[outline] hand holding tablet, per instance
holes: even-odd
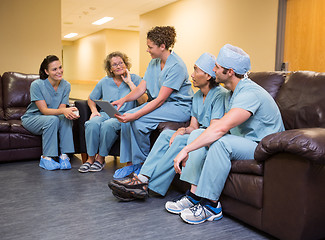
[[[105,112],[110,116],[108,117],[115,118],[114,114],[121,115],[122,115],[110,102],[101,100],[94,100],[95,103]]]

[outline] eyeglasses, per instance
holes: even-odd
[[[122,67],[126,64],[124,62],[120,62],[118,63],[112,64],[112,68],[117,68],[118,66]]]

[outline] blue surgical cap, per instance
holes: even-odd
[[[251,67],[249,55],[241,49],[235,46],[229,45],[231,44],[225,44],[221,49],[218,55],[216,62],[221,66],[228,69],[233,69],[235,73],[242,75],[249,71]]]
[[[213,70],[214,66],[215,68],[216,57],[213,55],[209,53],[203,53],[198,59],[195,63],[195,65],[201,69],[201,70],[210,75],[210,76],[215,78],[216,76],[214,71]]]

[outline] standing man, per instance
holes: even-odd
[[[191,183],[191,187],[185,196],[176,201],[168,201],[165,205],[166,210],[172,213],[180,213],[180,217],[186,222],[192,224],[197,224],[207,221],[219,220],[222,216],[222,211],[220,202],[218,201],[231,168],[231,160],[238,160],[253,159],[255,149],[259,141],[266,136],[273,133],[283,131],[284,128],[280,112],[273,98],[263,88],[252,81],[248,78],[246,73],[250,68],[250,60],[249,55],[239,48],[226,43],[221,49],[217,58],[214,70],[215,71],[218,83],[223,83],[225,87],[230,91],[225,100],[225,110],[226,114],[220,119],[216,119],[212,120],[210,126],[206,129],[198,136],[191,136],[188,140],[188,145],[183,148],[174,160],[174,166],[176,173],[181,173],[181,180]],[[179,168],[182,163],[183,169]]]

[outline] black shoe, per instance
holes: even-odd
[[[109,189],[110,187],[113,191],[118,192],[118,195],[123,197],[130,198],[134,197],[132,198],[144,199],[148,197],[148,183],[144,183],[140,181],[136,174],[132,173],[130,175],[125,178],[119,180],[115,179],[108,183]]]
[[[122,195],[120,195],[120,192],[113,190],[112,193],[117,199],[124,202],[127,202],[132,201],[137,199],[133,197],[126,197],[125,194],[122,193]]]

